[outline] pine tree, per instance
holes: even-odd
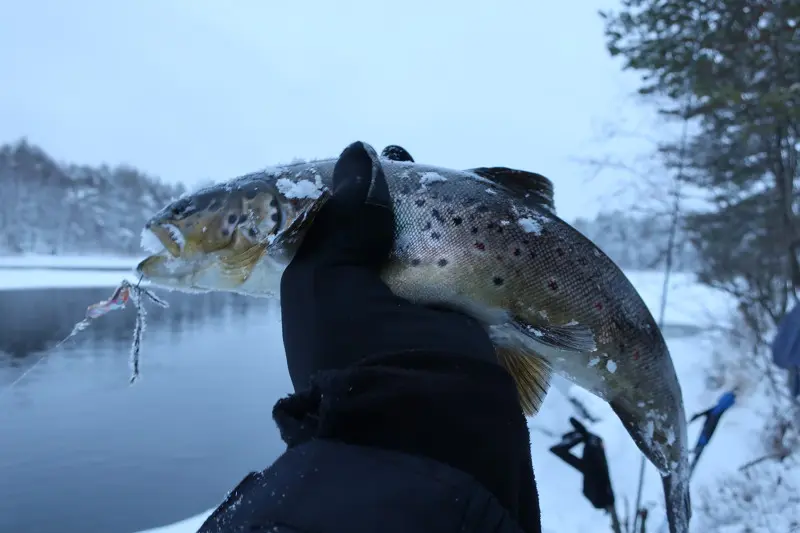
[[[800,290],[800,204],[798,197],[800,172],[800,0],[623,0],[621,11],[600,13],[605,21],[608,50],[624,60],[624,68],[642,73],[641,94],[653,96],[663,113],[693,121],[697,128],[683,148],[679,143],[665,145],[661,152],[669,166],[684,165],[683,181],[706,192],[707,207],[688,214],[685,226],[701,257],[700,280],[735,294],[743,304],[740,308],[768,316],[774,322],[786,312],[788,300]]]

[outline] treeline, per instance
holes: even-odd
[[[140,232],[147,218],[169,201],[183,193],[182,185],[166,184],[131,167],[82,166],[57,162],[38,147],[24,140],[0,147],[0,254],[36,253],[41,254],[140,254]]]
[[[56,162],[42,149],[24,140],[0,148],[0,253],[77,254],[87,253],[140,254],[140,233],[146,219],[170,200],[184,192],[183,186],[166,184],[131,167],[81,166]],[[590,238],[625,269],[645,269],[662,267],[668,228],[662,220],[656,218],[636,217],[618,211],[599,215],[594,220],[580,219],[575,221],[575,227]],[[690,247],[683,247],[676,261],[678,269],[690,270],[694,264],[694,255]]]

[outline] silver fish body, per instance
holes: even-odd
[[[681,389],[664,338],[646,305],[622,271],[590,241],[555,214],[550,181],[537,174],[503,168],[484,168],[463,171],[383,158],[382,162],[393,200],[396,223],[396,244],[382,277],[395,293],[415,302],[451,306],[478,318],[488,329],[509,372],[516,378],[525,412],[531,416],[542,403],[552,371],[608,401],[639,448],[662,474],[671,533],[687,533],[690,516],[686,425]],[[154,283],[184,290],[227,290],[260,296],[277,297],[281,274],[331,184],[335,159],[283,166],[245,176],[191,195],[177,211],[199,213],[215,198],[242,194],[243,203],[253,190],[266,193],[262,212],[275,203],[283,212],[284,233],[272,234],[265,242],[262,253],[242,259],[251,249],[231,255],[204,252],[143,261],[138,270]],[[174,206],[167,206],[150,221],[148,228],[185,227]],[[247,231],[268,232],[269,224],[257,223]]]

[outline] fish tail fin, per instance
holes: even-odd
[[[684,475],[684,470],[680,470],[661,477],[662,481],[665,498],[666,512],[670,533],[688,533],[691,514],[691,501],[689,487],[689,480],[688,475]]]
[[[549,389],[552,375],[552,371],[548,363],[540,357],[526,354],[518,350],[507,347],[497,346],[496,351],[498,359],[514,380],[517,388],[522,408],[526,416],[533,417],[539,410]]]

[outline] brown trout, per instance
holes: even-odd
[[[608,402],[639,448],[662,475],[670,533],[687,533],[690,516],[686,423],[681,390],[664,337],[645,304],[622,270],[588,239],[555,214],[552,182],[539,174],[501,167],[456,170],[418,164],[400,147],[388,147],[380,156],[396,212],[396,242],[382,278],[397,295],[419,303],[449,306],[479,319],[491,334],[499,360],[515,379],[524,413],[531,417],[537,412],[547,392],[553,371]],[[138,272],[155,285],[185,291],[228,291],[278,299],[281,275],[329,192],[336,158],[281,166],[243,176],[190,194],[163,208],[148,221],[143,236],[156,236],[159,247],[136,267]]]

